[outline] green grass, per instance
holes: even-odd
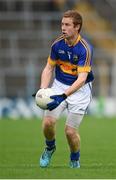
[[[41,125],[41,121],[36,119],[34,120],[7,120],[9,119],[0,120],[0,178],[11,178],[46,179],[79,179],[84,178],[111,179],[116,178],[116,118],[105,118],[85,117],[83,122],[80,127],[81,141],[81,169],[69,169],[69,150],[65,136],[64,131],[64,121],[62,118],[57,124],[57,133],[56,137],[57,141],[57,150],[53,156],[51,164],[49,168],[45,168],[43,169],[38,166],[38,160],[41,154],[44,147],[44,139],[42,133]]]

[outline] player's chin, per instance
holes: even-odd
[[[65,33],[63,33],[64,38],[68,38],[68,35]]]

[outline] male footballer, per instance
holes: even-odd
[[[94,78],[92,71],[92,47],[88,41],[81,36],[80,33],[82,26],[82,17],[77,11],[73,10],[67,10],[62,17],[61,26],[62,35],[55,40],[51,47],[51,52],[48,58],[47,63],[42,73],[41,78],[41,84],[40,88],[48,88],[51,81],[54,70],[55,70],[55,75],[53,83],[51,89],[52,87],[56,94],[50,98],[54,100],[46,106],[49,108],[44,112],[43,125],[43,131],[45,138],[45,148],[40,158],[40,163],[39,161],[41,167],[47,167],[50,163],[50,161],[56,149],[55,125],[57,120],[62,112],[67,108],[67,117],[65,127],[65,132],[70,151],[69,158],[69,168],[80,168],[80,136],[78,130],[88,106],[91,100],[91,96],[92,82]]]

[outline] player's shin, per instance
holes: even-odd
[[[55,139],[51,140],[47,140],[46,138],[46,143],[47,149],[48,151],[52,151],[51,150],[56,148],[55,141]]]

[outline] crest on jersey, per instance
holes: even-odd
[[[75,63],[76,62],[78,61],[78,56],[77,55],[73,55],[73,59]]]

